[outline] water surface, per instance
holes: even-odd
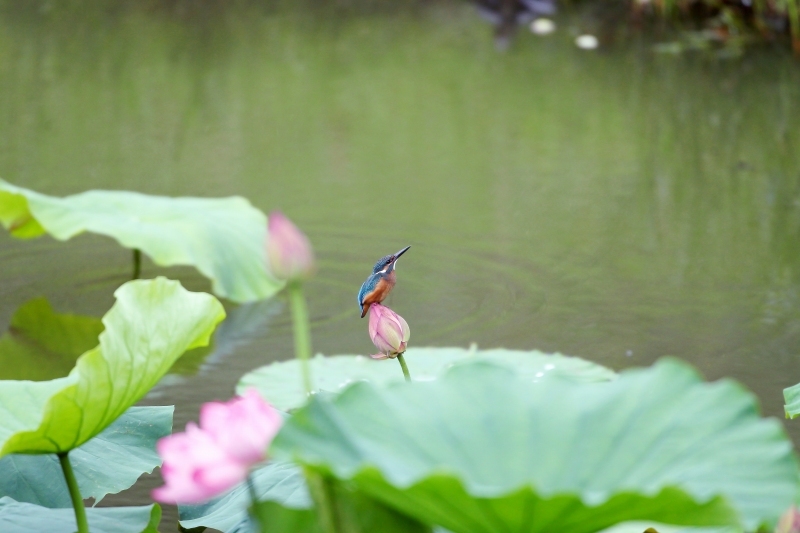
[[[390,305],[410,322],[413,345],[502,347],[554,351],[581,356],[616,369],[647,364],[668,354],[690,361],[710,380],[730,375],[756,392],[767,415],[782,416],[782,388],[800,381],[800,71],[789,57],[756,51],[737,61],[653,56],[645,44],[632,44],[599,54],[576,50],[566,29],[547,40],[523,34],[509,54],[495,53],[488,30],[466,4],[435,4],[428,7],[294,7],[278,4],[172,9],[163,7],[73,10],[48,4],[10,2],[0,20],[0,178],[55,196],[96,188],[135,190],[152,194],[210,196],[243,195],[264,211],[280,207],[308,233],[319,256],[319,274],[308,286],[315,349],[326,354],[369,354],[372,348],[354,298],[376,258],[407,245]],[[31,298],[44,295],[58,311],[102,316],[113,303],[112,291],[130,277],[130,253],[103,237],[83,236],[63,244],[48,238],[19,241],[0,233],[0,329],[5,329],[16,309]],[[281,299],[228,310],[231,317],[217,337],[215,346],[160,386],[145,402],[177,405],[176,427],[181,428],[203,401],[228,398],[239,375],[257,366],[292,356],[289,317]],[[175,276],[192,290],[209,290],[209,283],[190,268],[161,269],[146,261],[143,276]],[[145,503],[157,476],[113,502]],[[789,433],[800,443],[800,425],[789,422]]]

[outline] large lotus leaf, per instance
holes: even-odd
[[[431,533],[431,528],[385,505],[333,480],[316,477],[314,481],[325,496],[328,506],[330,521],[335,522],[337,533]],[[320,526],[323,520],[317,516],[317,509],[293,509],[285,507],[274,501],[265,501],[257,504],[253,509],[260,526],[260,533],[323,533],[331,529]],[[225,533],[259,533],[258,529],[245,522],[238,529]]]
[[[414,381],[425,381],[434,379],[453,365],[477,361],[487,361],[513,369],[523,379],[535,382],[547,374],[564,375],[575,381],[587,382],[611,380],[616,376],[614,372],[600,365],[575,357],[570,357],[559,354],[547,354],[537,351],[518,351],[501,349],[481,350],[474,349],[421,347],[408,349],[404,355]],[[347,355],[327,356],[318,355],[311,359],[311,373],[314,390],[336,392],[355,381],[363,380],[378,383],[402,382],[404,378],[399,365],[392,361],[377,361],[368,357]],[[307,396],[302,385],[298,360],[291,360],[271,364],[257,369],[242,377],[237,387],[239,393],[253,386],[277,409],[290,410],[305,404]]]
[[[170,434],[172,430],[173,406],[132,407],[97,436],[71,452],[69,457],[83,498],[94,498],[97,504],[108,494],[114,494],[132,486],[143,473],[149,473],[162,462],[155,449],[156,440]],[[11,454],[0,459],[0,496],[8,496],[19,502],[31,503],[51,508],[66,508],[72,505],[59,461],[54,454],[43,455]]]
[[[0,381],[0,457],[12,453],[52,453],[65,452],[78,447],[102,431],[150,390],[186,350],[206,344],[217,323],[224,318],[224,309],[212,295],[187,292],[178,282],[157,277],[157,280],[127,282],[115,292],[117,302],[103,319],[105,330],[100,336],[100,345],[80,357],[74,369],[67,377],[45,382],[15,381]]]
[[[13,314],[8,331],[0,339],[0,380],[45,380],[65,376],[74,367],[77,357],[98,344],[98,337],[103,330],[103,324],[99,318],[67,314],[57,314],[45,298],[36,298],[25,303]]]
[[[262,527],[258,528],[249,521],[240,523],[238,528],[224,533],[256,533],[260,528],[260,533],[293,533],[297,532],[310,533],[324,533],[319,523],[315,509],[293,509],[284,507],[273,501],[264,501],[255,506],[254,510]]]
[[[0,502],[0,532],[5,533],[29,533],[36,532],[59,533],[75,533],[77,526],[73,509],[51,509],[28,503],[17,502],[7,497],[1,497]],[[158,533],[157,529],[161,515],[161,509],[157,504],[143,507],[92,508],[86,510],[90,533]]]
[[[257,511],[264,525],[263,530],[256,527],[247,513],[252,499],[244,483],[223,496],[203,505],[179,507],[182,527],[188,529],[200,527],[209,527],[228,533],[286,533],[318,531],[318,523],[303,473],[299,467],[290,462],[274,461],[254,471],[252,479],[259,502]],[[373,500],[347,490],[329,481],[330,494],[339,515],[340,529],[342,533],[372,532],[391,533],[429,532],[429,529]]]
[[[784,389],[785,409],[786,417],[792,419],[800,415],[800,384]]]
[[[48,196],[0,181],[0,222],[15,236],[21,238],[37,237],[46,233],[59,240],[67,240],[85,231],[112,237],[124,247],[140,250],[161,266],[186,265],[194,266],[211,281],[214,293],[237,302],[254,301],[272,296],[282,286],[267,272],[265,258],[266,216],[242,197],[219,198],[161,197],[125,191],[90,191],[62,198]]]
[[[274,501],[289,509],[305,509],[311,507],[311,501],[302,471],[294,463],[282,461],[273,461],[253,471],[251,477],[258,499],[262,501]],[[247,486],[243,483],[222,496],[202,505],[185,505],[179,506],[182,527],[189,529],[202,526],[228,532],[236,528],[245,529],[240,524],[248,519],[248,509],[252,502]]]
[[[318,396],[287,421],[272,446],[274,456],[286,458],[355,483],[365,493],[427,523],[437,524],[456,533],[527,532],[592,533],[624,521],[649,520],[678,525],[742,525],[751,530],[763,523],[772,524],[792,502],[798,486],[797,465],[790,443],[778,421],[758,417],[755,398],[739,385],[728,380],[707,384],[685,363],[666,358],[650,368],[625,371],[617,380],[603,383],[579,383],[557,376],[545,376],[534,387],[511,370],[482,362],[457,366],[437,381],[380,385],[362,382],[352,385],[336,398]]]

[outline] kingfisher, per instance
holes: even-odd
[[[396,282],[396,264],[399,257],[405,253],[411,246],[407,246],[394,254],[382,257],[374,266],[372,273],[362,285],[358,293],[357,301],[361,311],[361,319],[365,316],[372,304],[381,303],[390,293]]]

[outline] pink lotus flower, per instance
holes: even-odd
[[[266,460],[267,445],[272,441],[282,424],[282,419],[278,412],[265,402],[257,391],[251,388],[247,390],[243,396],[235,398],[226,403],[210,402],[203,405],[200,411],[200,426],[209,433],[224,451],[237,461],[250,465]]]
[[[305,234],[298,229],[292,222],[279,211],[274,211],[269,215],[268,220],[267,252],[271,271],[278,278],[282,280],[290,280],[303,279],[311,276],[315,269],[314,255],[309,241]]]
[[[407,343],[410,337],[410,329],[406,321],[399,315],[381,304],[371,304],[369,311],[369,333],[372,341],[380,353],[370,356],[375,359],[395,358],[406,351]]]
[[[179,504],[202,503],[231,488],[246,478],[248,470],[247,465],[231,458],[217,443],[212,436],[190,422],[186,427],[186,433],[178,433],[160,439],[157,444],[157,450],[163,461],[161,472],[166,484],[152,491],[153,500],[165,503]]]
[[[250,389],[241,397],[237,397],[225,403],[217,402],[206,403],[201,407],[200,427],[191,422],[187,424],[185,433],[177,433],[160,439],[157,444],[157,450],[163,461],[161,472],[166,484],[153,490],[152,497],[159,502],[187,504],[204,502],[224,492],[245,480],[251,466],[265,460],[268,446],[280,428],[282,420],[278,412],[266,403],[254,389]]]

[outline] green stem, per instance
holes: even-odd
[[[251,474],[248,474],[246,478],[246,483],[248,488],[248,492],[250,497],[252,506],[255,506],[258,502],[258,498],[255,486],[253,482]]]
[[[317,510],[319,525],[324,533],[338,533],[339,529],[334,502],[334,497],[330,481],[324,478],[321,474],[307,470],[305,472],[306,480]]]
[[[72,502],[74,510],[79,533],[89,533],[89,529],[84,505],[74,473],[66,451],[58,454],[58,456],[67,485]]]
[[[288,286],[293,322],[295,350],[296,356],[300,363],[304,388],[307,394],[312,393],[312,387],[309,366],[309,361],[311,354],[311,343],[310,324],[308,312],[302,290],[302,285],[298,282],[291,282]]]
[[[409,370],[405,361],[403,354],[398,354],[397,359],[401,366],[404,375],[407,382],[411,382],[412,380],[410,375]]]
[[[258,531],[264,531],[264,525],[258,505],[258,498],[255,486],[252,479],[252,476],[249,472],[246,478],[246,483],[251,503],[249,507],[251,517],[258,527]]]
[[[133,249],[133,271],[132,280],[139,279],[141,271],[141,251],[138,249]]]

